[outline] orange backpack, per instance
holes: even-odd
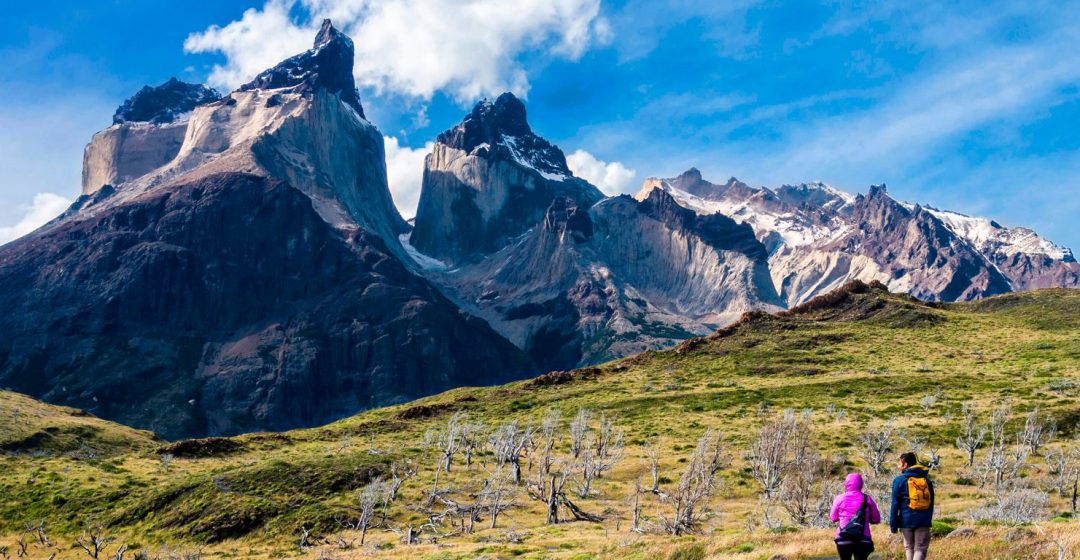
[[[907,479],[907,484],[909,500],[909,509],[916,511],[928,510],[931,505],[931,496],[927,479],[923,477],[915,477],[909,476]]]

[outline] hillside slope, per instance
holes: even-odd
[[[769,414],[786,409],[810,410],[812,440],[825,458],[843,457],[823,479],[842,479],[844,471],[867,469],[852,444],[853,433],[891,417],[899,430],[941,451],[938,516],[966,526],[969,513],[993,494],[962,479],[971,475],[954,445],[961,403],[973,403],[984,414],[1002,402],[1011,402],[1010,431],[1035,405],[1056,424],[1062,440],[1075,436],[1080,417],[1080,291],[1060,289],[1010,294],[970,303],[925,303],[858,282],[778,315],[752,313],[728,328],[665,351],[645,353],[619,361],[490,388],[463,388],[406,404],[369,411],[320,428],[161,445],[156,452],[134,451],[104,463],[66,455],[2,458],[0,534],[15,534],[26,520],[47,518],[60,540],[74,535],[90,520],[103,524],[118,538],[148,548],[162,542],[188,546],[210,542],[209,553],[263,558],[294,550],[302,529],[331,539],[319,550],[333,557],[472,558],[481,553],[497,558],[661,557],[687,546],[700,546],[704,558],[758,558],[781,552],[796,558],[828,553],[831,542],[823,530],[787,528],[799,534],[745,530],[760,520],[758,490],[745,461],[745,450]],[[497,527],[463,535],[444,525],[435,532],[420,527],[428,521],[423,495],[434,485],[461,499],[479,494],[487,473],[496,470],[490,450],[478,451],[470,468],[458,457],[452,470],[433,481],[436,450],[424,446],[459,411],[484,424],[484,434],[509,421],[538,427],[548,410],[561,409],[564,427],[581,407],[613,422],[624,434],[625,454],[576,504],[603,521],[544,525],[544,503],[531,499],[523,486]],[[646,443],[660,451],[661,490],[671,492],[697,439],[709,428],[719,430],[728,460],[720,472],[724,487],[711,504],[716,513],[691,540],[629,532],[631,491],[636,479],[648,483]],[[386,528],[421,530],[423,545],[402,545],[398,532],[372,529],[364,549],[336,550],[334,538],[350,534],[338,522],[356,515],[358,490],[379,476],[391,477],[390,463],[406,461],[419,469],[390,508]],[[1009,558],[1017,545],[1000,540],[1003,531],[992,524],[973,526],[974,538],[940,542],[938,551],[951,558]],[[1022,470],[1032,481],[1044,475],[1041,455]],[[663,507],[645,498],[644,521],[658,520]],[[880,502],[887,475],[871,480],[870,490]],[[524,478],[535,477],[536,453],[523,460]],[[1054,496],[1045,515],[1069,506]],[[565,435],[554,446],[559,455],[570,453]]]

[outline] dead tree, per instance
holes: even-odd
[[[490,516],[490,528],[496,528],[498,516],[505,511],[515,506],[516,485],[519,481],[520,474],[517,470],[512,477],[506,471],[507,467],[503,465],[495,468],[489,475],[480,494],[481,502]]]
[[[976,451],[982,447],[987,431],[985,426],[978,425],[977,412],[973,403],[965,403],[962,407],[963,422],[960,435],[956,438],[956,447],[960,450],[964,452],[967,458],[967,466],[970,468],[974,466]]]
[[[978,470],[980,477],[980,487],[992,479],[996,489],[999,489],[1004,479],[1008,463],[1006,447],[1007,443],[1006,422],[1011,412],[1011,407],[1007,403],[1001,405],[991,413],[989,425],[989,438],[987,453]]]
[[[384,490],[382,498],[382,510],[381,512],[382,522],[385,523],[387,518],[390,504],[397,499],[398,494],[401,488],[406,481],[416,476],[417,470],[408,461],[400,463],[395,461],[391,463],[390,471],[391,479],[384,483]]]
[[[52,546],[46,530],[46,520],[41,519],[33,523],[26,523],[25,528],[26,532],[34,536],[42,547],[48,548]]]
[[[434,433],[433,443],[439,450],[441,457],[441,463],[442,469],[446,472],[450,472],[454,455],[457,453],[458,447],[461,442],[461,438],[464,427],[468,422],[467,414],[463,412],[458,412],[451,416],[445,428]]]
[[[761,485],[763,497],[771,500],[778,491],[785,475],[798,464],[807,451],[808,441],[808,425],[791,411],[787,411],[783,414],[763,424],[757,439],[753,441],[746,457],[751,469],[751,476]]]
[[[784,476],[777,496],[781,505],[791,517],[793,522],[804,527],[813,526],[821,521],[828,514],[831,503],[825,503],[822,511],[822,490],[829,479],[827,462],[817,454],[816,450],[810,450],[798,459],[791,470]]]
[[[104,534],[102,527],[94,525],[87,526],[82,535],[76,538],[76,544],[85,551],[87,555],[94,559],[98,559],[100,554],[116,539]]]
[[[1080,453],[1074,445],[1070,444],[1055,448],[1048,448],[1043,456],[1047,466],[1048,473],[1051,477],[1051,483],[1053,488],[1057,493],[1059,497],[1064,497],[1075,488],[1080,477],[1080,469],[1077,464],[1080,459]]]
[[[382,500],[385,505],[385,497],[387,493],[386,483],[380,478],[376,479],[368,483],[360,492],[358,496],[358,521],[356,526],[360,533],[360,546],[364,544],[367,531],[373,524],[375,517],[375,508]]]
[[[523,429],[518,427],[515,420],[499,427],[491,436],[491,443],[498,466],[511,465],[513,469],[513,476],[515,484],[521,484],[522,480],[521,458],[532,437],[532,428],[528,427]]]
[[[614,422],[602,414],[600,420],[598,429],[592,441],[593,453],[592,469],[594,478],[601,478],[603,473],[611,469],[622,457],[624,449],[624,432],[615,426]]]
[[[589,423],[592,414],[589,409],[581,408],[577,413],[570,425],[571,445],[571,451],[572,455],[576,460],[584,449],[585,439],[589,431]]]
[[[460,443],[464,456],[466,468],[471,468],[473,456],[478,450],[482,449],[484,442],[484,424],[480,421],[471,421],[467,419],[462,425],[460,433]]]
[[[895,428],[891,420],[883,423],[876,428],[868,428],[858,435],[857,439],[860,444],[858,451],[860,455],[867,463],[876,476],[880,476],[884,472],[885,464],[888,459],[888,455],[893,451]]]
[[[1040,409],[1037,405],[1034,409],[1025,416],[1025,423],[1019,438],[1023,444],[1027,445],[1030,455],[1038,455],[1040,448],[1045,444],[1053,439],[1057,432],[1056,424],[1051,420],[1045,420],[1040,413]]]
[[[659,495],[662,501],[670,507],[670,515],[660,514],[659,517],[667,532],[675,536],[695,531],[701,521],[710,512],[709,503],[717,486],[717,473],[723,465],[723,450],[721,436],[717,431],[709,430],[701,437],[680,478],[677,488],[669,495],[662,492]]]
[[[554,450],[561,421],[561,412],[557,409],[549,409],[535,434],[534,442],[536,446],[536,469],[537,473],[536,484],[542,488],[545,484],[555,460]]]
[[[660,473],[659,469],[660,451],[659,447],[654,442],[650,442],[645,448],[646,459],[651,477],[651,486],[648,491],[654,494],[659,494],[660,486]]]

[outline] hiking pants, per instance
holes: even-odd
[[[873,550],[872,544],[863,542],[856,543],[850,542],[837,542],[837,550],[841,560],[867,560],[870,554]]]
[[[899,530],[903,539],[905,551],[906,560],[926,560],[927,556],[927,552],[930,540],[930,527],[920,527],[918,528],[900,528]]]

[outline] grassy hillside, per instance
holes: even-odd
[[[14,549],[26,525],[46,521],[53,548],[30,544],[27,550],[43,558],[57,550],[60,558],[89,557],[72,543],[89,525],[116,539],[106,553],[125,543],[132,553],[202,549],[203,557],[593,558],[808,558],[832,553],[829,530],[798,526],[778,503],[763,501],[745,455],[762,427],[788,408],[807,415],[803,427],[822,458],[822,470],[813,476],[813,493],[827,495],[847,471],[868,471],[856,435],[889,420],[904,435],[940,452],[937,516],[973,535],[935,541],[936,558],[1024,558],[1051,553],[1051,540],[1065,542],[1080,536],[1068,499],[1053,493],[1038,513],[1039,523],[1017,531],[1010,523],[977,521],[971,510],[995,503],[992,485],[981,486],[954,443],[960,430],[962,403],[973,403],[985,424],[992,409],[1006,402],[1012,407],[1006,428],[1011,437],[1034,407],[1057,425],[1057,439],[1026,459],[1008,485],[1042,490],[1053,477],[1046,458],[1075,437],[1080,416],[1080,291],[1050,290],[1008,295],[974,303],[930,305],[867,286],[854,286],[778,316],[750,315],[732,327],[673,349],[493,388],[464,388],[399,406],[371,411],[317,429],[165,444],[143,433],[5,392],[0,397],[0,541]],[[580,408],[591,410],[594,435],[602,416],[623,433],[623,456],[593,482],[590,495],[579,498],[572,473],[566,488],[576,507],[603,520],[545,524],[545,503],[530,497],[526,486],[509,485],[513,502],[491,530],[488,516],[480,519],[471,533],[461,534],[450,521],[420,528],[448,507],[440,500],[425,506],[430,488],[455,504],[475,502],[497,466],[490,445],[478,450],[469,468],[460,452],[435,484],[438,451],[429,444],[457,413],[467,413],[468,423],[483,422],[480,440],[507,421],[537,428],[552,408],[561,411],[562,422],[554,448],[558,469],[573,463],[568,425]],[[708,515],[687,535],[672,537],[661,531],[668,506],[655,492],[638,494],[642,531],[631,531],[636,480],[650,487],[649,449],[657,450],[662,494],[672,495],[701,435],[713,428],[720,435],[725,457]],[[373,480],[391,477],[391,463],[417,469],[361,546],[337,546],[357,536],[342,524],[358,517],[361,490]],[[875,532],[883,558],[902,558],[902,550],[880,528]],[[541,452],[535,449],[521,461],[525,481],[534,480]],[[894,472],[871,478],[870,492],[884,505],[883,489]],[[886,466],[910,445],[894,435]],[[420,544],[403,544],[408,528],[420,529]],[[298,547],[305,531],[311,548]]]

